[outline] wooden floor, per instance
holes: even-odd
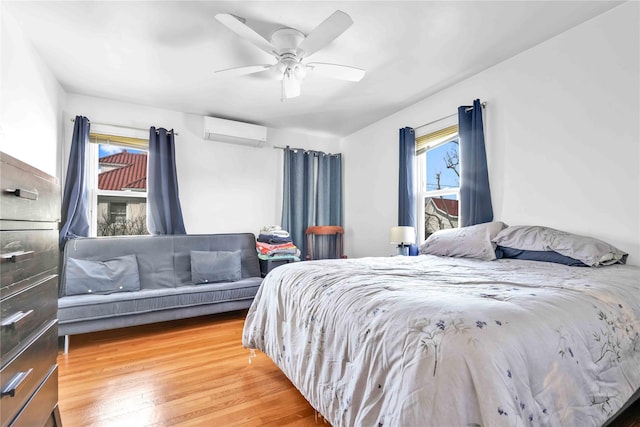
[[[242,348],[241,339],[244,311],[76,336],[72,336],[69,355],[59,354],[59,404],[64,427],[85,427],[208,426],[300,426],[331,427],[319,417],[316,421],[316,413],[282,373],[264,354],[257,352],[249,365],[249,350]],[[610,427],[640,427],[640,400],[621,418]]]
[[[316,422],[316,412],[267,356],[258,351],[249,365],[249,350],[242,348],[241,341],[244,312],[232,313],[82,335],[72,336],[68,355],[59,354],[59,404],[63,425],[67,427],[226,426],[329,426],[320,419]]]

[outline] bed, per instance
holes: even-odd
[[[334,426],[601,426],[615,415],[640,389],[640,268],[617,264],[601,268],[580,268],[555,263],[509,259],[488,260],[447,256],[422,255],[413,257],[388,257],[317,261],[288,264],[272,271],[264,280],[248,312],[243,333],[243,346],[265,352],[320,414]]]

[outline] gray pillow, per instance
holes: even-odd
[[[589,266],[598,267],[618,263],[625,264],[628,254],[603,241],[593,238],[574,234],[547,227],[537,226],[513,226],[501,231],[493,240],[497,245],[517,249],[536,251],[553,251],[578,260]]]
[[[491,241],[498,233],[507,226],[503,222],[497,221],[459,228],[447,229],[437,231],[430,236],[419,248],[420,254],[429,254],[441,256],[477,258],[487,260],[492,260],[496,259],[495,250],[497,245]]]
[[[127,255],[103,261],[86,260],[70,258],[67,258],[65,268],[65,294],[69,296],[71,295],[90,294],[109,294],[117,292],[138,291],[140,287],[137,259],[135,255]]]
[[[194,283],[227,282],[240,280],[242,276],[241,269],[241,250],[231,252],[229,251],[190,251],[191,267],[191,278]]]

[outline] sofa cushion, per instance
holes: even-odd
[[[137,260],[135,255],[128,255],[102,261],[86,260],[70,258],[67,259],[66,270],[66,295],[75,295],[98,294],[105,295],[120,292],[138,291],[140,288],[140,283],[138,269]]]
[[[257,277],[261,275],[255,247],[255,235],[248,233],[242,233],[238,234],[196,235],[177,235],[173,236],[173,259],[177,286],[192,283],[191,278],[190,251],[232,251],[241,250],[242,278]]]
[[[69,258],[101,261],[127,255],[136,255],[141,289],[172,288],[176,286],[176,279],[174,273],[173,242],[172,236],[117,236],[113,237],[94,237],[73,239],[66,244],[64,250],[64,261],[61,283],[60,296],[66,295],[67,278],[66,265]]]
[[[230,301],[253,299],[262,281],[261,277],[253,277],[233,282],[227,282],[180,286],[175,288],[141,290],[137,292],[127,293],[116,293],[109,295],[78,295],[59,298],[58,318],[60,324],[74,323],[88,320],[103,319],[107,320],[111,318],[193,306],[208,305]]]
[[[137,257],[141,289],[163,289],[194,284],[191,280],[190,251],[232,251],[241,250],[242,278],[260,277],[260,270],[255,249],[255,236],[250,233],[233,233],[231,234],[194,235],[125,236],[80,238],[71,241],[65,246],[64,253],[65,265],[68,258],[95,260],[103,260],[125,255],[136,254]],[[66,295],[66,266],[63,265],[60,290],[60,296]]]
[[[196,283],[233,282],[241,279],[242,275],[241,270],[241,250],[235,251],[190,251],[191,271],[191,280]]]

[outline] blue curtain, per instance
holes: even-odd
[[[179,198],[178,186],[175,160],[174,133],[163,128],[150,127],[147,187],[147,226],[150,233],[159,235],[186,234]]]
[[[59,246],[62,251],[67,240],[79,237],[85,237],[89,235],[89,219],[87,171],[87,151],[89,140],[90,123],[88,118],[76,115],[65,182],[62,204],[61,220],[62,224],[59,236]]]
[[[315,225],[343,225],[342,210],[342,163],[341,154],[333,154],[317,153],[318,171],[317,183],[316,206],[316,220]]]
[[[409,127],[399,129],[399,187],[398,226],[412,226],[415,230],[417,225],[416,218],[416,200],[415,177],[414,165],[415,163],[415,130]],[[409,255],[417,255],[418,251],[418,246],[414,244],[409,247]]]
[[[286,147],[284,151],[283,201],[281,227],[289,232],[294,243],[301,252],[301,257],[305,257],[307,252],[305,231],[309,225],[313,225],[314,213],[314,184],[315,168],[314,153],[308,151]]]
[[[473,101],[473,107],[461,105],[458,109],[461,171],[460,204],[460,222],[462,227],[493,221],[493,215],[484,137],[482,114],[482,108],[479,98]]]

